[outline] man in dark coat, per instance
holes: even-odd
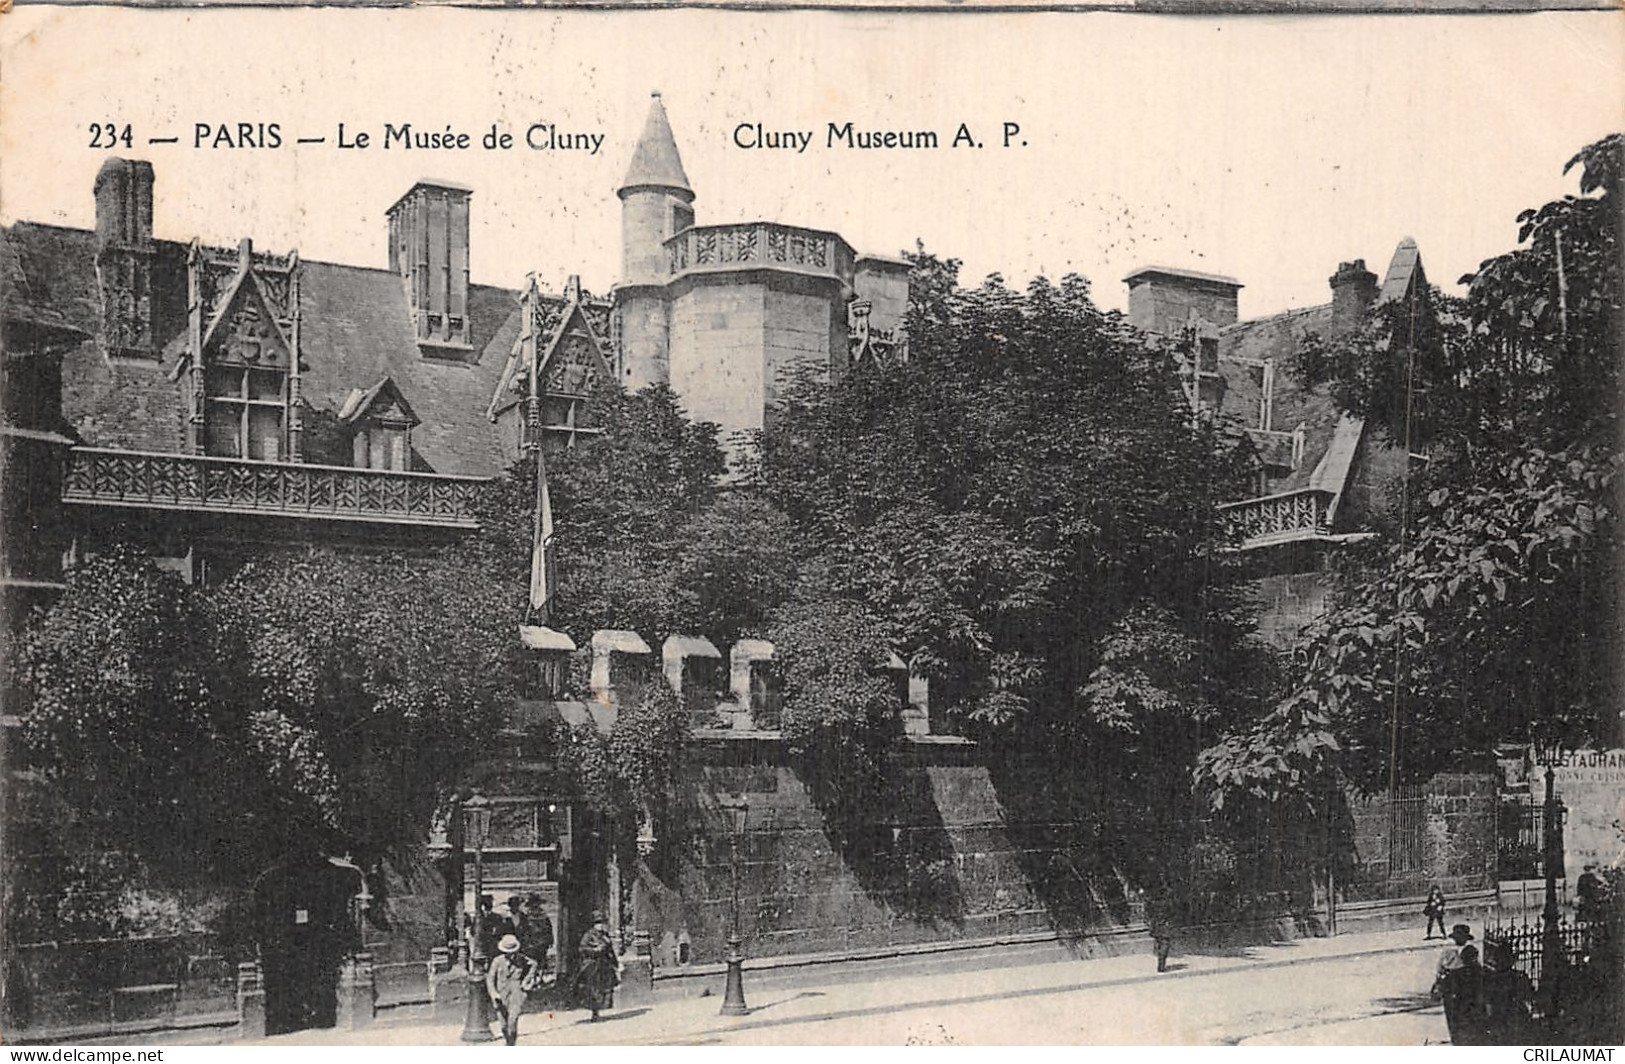
[[[582,1001],[591,1011],[591,1021],[597,1021],[601,1010],[613,1007],[613,990],[619,981],[620,964],[602,912],[593,912],[592,925],[584,935],[579,946],[579,969],[576,976],[576,987]]]
[[[1434,985],[1443,1002],[1446,1021],[1452,1045],[1474,1044],[1480,1029],[1479,1007],[1482,970],[1479,961],[1477,948],[1469,944],[1474,937],[1467,924],[1456,924],[1449,935],[1451,943],[1440,958]]]
[[[519,935],[524,953],[545,971],[550,968],[549,955],[555,944],[555,936],[551,920],[544,907],[542,896],[536,892],[526,896],[523,913],[527,933]]]
[[[477,900],[478,914],[475,929],[479,936],[479,953],[488,959],[494,956],[497,951],[497,945],[502,936],[507,933],[504,918],[495,911],[493,897],[489,894],[481,894]]]
[[[1507,943],[1486,938],[1479,1006],[1482,1017],[1482,1036],[1479,1045],[1526,1045],[1535,1042],[1537,1034],[1530,1012],[1533,991],[1529,978],[1515,968],[1512,947]]]
[[[1172,891],[1165,885],[1156,888],[1147,896],[1145,906],[1147,925],[1154,944],[1158,973],[1166,972],[1177,920],[1177,907]]]

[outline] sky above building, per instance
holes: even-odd
[[[299,251],[306,258],[385,267],[386,208],[418,178],[440,179],[473,188],[472,272],[475,282],[519,287],[528,271],[556,291],[571,272],[601,293],[619,276],[619,204],[615,197],[654,90],[662,91],[702,224],[762,219],[837,230],[861,252],[895,255],[916,245],[963,260],[966,283],[995,271],[1020,284],[1036,274],[1088,276],[1102,306],[1125,306],[1124,275],[1154,264],[1227,274],[1240,280],[1243,317],[1325,301],[1338,262],[1362,257],[1379,275],[1402,236],[1418,240],[1431,279],[1451,290],[1460,274],[1516,243],[1516,213],[1577,188],[1561,167],[1581,146],[1625,126],[1625,22],[1610,12],[1467,16],[1183,17],[1093,13],[1051,14],[471,10],[145,11],[20,7],[0,23],[0,219],[91,227],[93,177],[109,153],[152,160],[156,171],[155,233],[161,238]],[[935,131],[936,149],[830,147],[829,126],[864,131]],[[387,124],[421,133],[468,133],[468,150],[383,147]],[[752,147],[762,133],[811,133],[807,149]],[[486,151],[480,141],[493,125],[514,137],[513,148]],[[984,147],[950,146],[961,122]],[[367,148],[338,146],[340,123],[350,142],[368,133]],[[583,137],[586,148],[562,148],[560,134]],[[1004,122],[1021,127],[1004,148]]]

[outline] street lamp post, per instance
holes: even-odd
[[[1562,824],[1564,809],[1555,792],[1555,764],[1562,756],[1561,740],[1552,732],[1543,737],[1537,748],[1538,757],[1545,768],[1545,793],[1543,815],[1543,869],[1545,877],[1545,901],[1542,917],[1542,941],[1541,990],[1549,1003],[1546,1010],[1547,1020],[1555,1020],[1562,1008],[1561,987],[1566,977],[1567,957],[1562,935],[1557,883],[1563,860]]]
[[[490,823],[490,800],[476,792],[463,802],[463,813],[466,832],[473,842],[475,855],[474,910],[467,976],[467,1004],[464,1028],[460,1037],[462,1042],[474,1043],[492,1041],[490,1009],[485,984],[487,958],[484,949],[484,916],[481,904],[483,893],[483,851]]]
[[[731,912],[731,930],[727,940],[727,974],[725,996],[719,1014],[726,1016],[743,1016],[749,1013],[743,990],[742,973],[743,956],[740,929],[740,876],[739,845],[746,828],[749,805],[742,794],[734,794],[719,800],[728,818],[730,846],[732,891]]]

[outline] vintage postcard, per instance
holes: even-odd
[[[8,1047],[130,1047],[135,1061],[239,1047],[751,1045],[1540,1045],[1546,1060],[1587,1060],[1621,1039],[1625,745],[1620,708],[1620,241],[1625,24],[1613,10],[1427,15],[1037,11],[109,7],[23,4],[0,16],[0,358],[3,388],[0,1040]]]

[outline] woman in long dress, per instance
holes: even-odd
[[[576,979],[577,990],[582,1000],[591,1011],[591,1020],[598,1021],[600,1010],[613,1007],[613,990],[619,981],[620,963],[602,913],[595,911],[591,928],[584,934],[579,947],[580,966]]]

